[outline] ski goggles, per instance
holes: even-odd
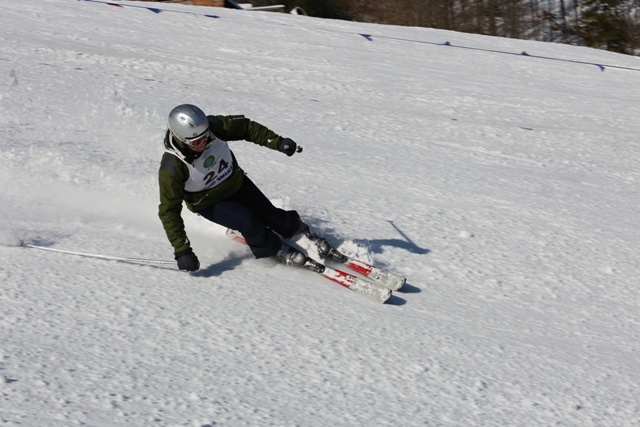
[[[209,128],[204,133],[200,135],[193,138],[188,138],[183,142],[191,148],[197,150],[205,147],[209,140],[210,134]]]

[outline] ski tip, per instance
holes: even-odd
[[[398,290],[402,289],[402,288],[406,283],[407,278],[401,278],[401,280],[399,280],[392,290],[394,291],[398,291]]]
[[[372,283],[369,283],[370,287],[367,289],[369,297],[378,302],[384,304],[391,298],[392,294],[392,290]]]
[[[389,292],[383,293],[382,292],[381,299],[381,303],[384,304],[392,297],[392,291],[388,289],[386,290]]]
[[[406,278],[392,277],[388,276],[377,280],[369,278],[372,281],[380,285],[381,286],[391,290],[392,291],[397,291],[401,289],[406,283]]]

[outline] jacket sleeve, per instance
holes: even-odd
[[[191,250],[190,242],[186,234],[184,223],[181,215],[183,199],[184,184],[188,178],[188,170],[184,164],[172,154],[166,153],[163,156],[159,172],[159,187],[160,195],[159,216],[169,241],[173,247],[176,254]]]
[[[217,116],[208,116],[211,128],[214,134],[220,138],[226,141],[246,140],[271,149],[277,150],[277,146],[282,137],[258,122],[253,121],[242,115],[236,115],[224,116],[221,115]]]

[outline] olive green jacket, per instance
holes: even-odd
[[[169,141],[170,136],[167,130],[164,141],[165,148],[170,152],[164,152],[159,171],[159,185],[160,195],[159,216],[169,240],[173,247],[176,254],[188,253],[191,249],[181,214],[183,201],[191,211],[196,212],[230,196],[237,192],[242,185],[244,174],[233,155],[233,170],[227,179],[212,189],[193,193],[185,191],[185,184],[189,177],[189,170],[181,158],[190,163],[196,158],[197,154],[188,150],[177,152],[176,148]],[[275,150],[282,137],[276,134],[264,126],[241,115],[221,116],[208,116],[211,131],[217,138],[227,141],[246,140]]]

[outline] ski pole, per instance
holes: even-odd
[[[107,260],[112,260],[126,262],[145,264],[174,264],[175,261],[160,260],[140,258],[120,257],[98,254],[59,249],[36,245],[27,243],[21,240],[20,242],[20,246],[28,248],[38,249],[40,250],[74,255],[93,258]]]

